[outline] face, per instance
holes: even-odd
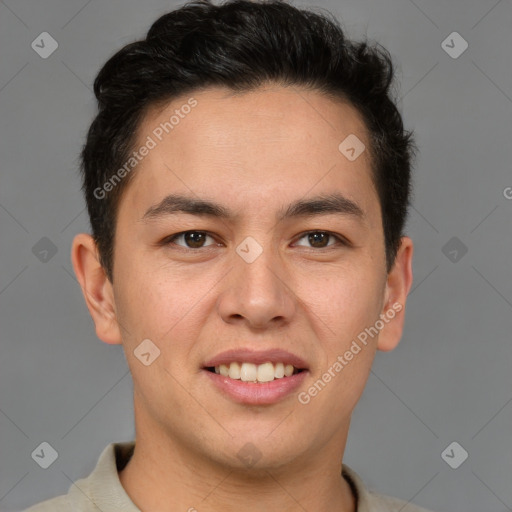
[[[110,343],[122,343],[133,378],[137,429],[155,433],[214,462],[241,468],[248,449],[268,467],[305,460],[344,446],[351,414],[364,388],[376,349],[399,342],[402,313],[387,314],[393,303],[405,301],[403,278],[392,280],[386,272],[384,242],[378,196],[372,181],[368,149],[353,161],[340,151],[339,144],[352,133],[368,148],[367,131],[356,110],[346,103],[334,102],[318,93],[275,86],[236,96],[222,88],[205,89],[149,111],[140,127],[138,148],[144,144],[153,146],[138,164],[135,173],[120,202],[116,229],[112,299],[114,321],[107,330],[97,326],[98,336]],[[360,335],[376,323],[380,315],[388,315],[377,335]],[[182,114],[169,133],[161,128],[177,110]],[[295,365],[294,375],[283,377],[280,363]],[[236,363],[246,363],[241,370],[248,382],[238,380]],[[134,353],[149,352],[143,363]],[[196,101],[193,108],[181,108],[192,98]]]

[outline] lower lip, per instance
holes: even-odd
[[[289,377],[285,377],[268,382],[260,383],[246,382],[229,378],[203,369],[214,385],[222,392],[228,395],[230,398],[239,403],[256,405],[276,403],[292,393],[302,384],[308,372],[305,370]]]

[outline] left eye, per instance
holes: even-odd
[[[313,248],[323,248],[328,246],[337,245],[334,243],[332,244],[326,243],[330,238],[335,240],[343,245],[345,244],[342,238],[329,232],[323,231],[312,231],[302,235],[298,240],[301,240],[306,238]],[[301,243],[297,245],[302,245]]]

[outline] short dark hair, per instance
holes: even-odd
[[[294,7],[281,0],[255,2],[248,0],[230,0],[220,5],[214,5],[208,0],[187,2],[181,7],[162,16],[153,23],[145,39],[128,44],[112,56],[103,66],[94,82],[94,91],[98,104],[98,112],[90,127],[81,155],[81,168],[84,192],[94,239],[97,245],[101,264],[109,279],[113,283],[113,253],[117,212],[120,198],[133,173],[129,173],[105,194],[103,186],[129,158],[137,138],[137,130],[149,108],[177,97],[210,86],[226,87],[237,93],[249,92],[267,83],[299,87],[320,92],[331,98],[350,102],[361,115],[369,134],[373,181],[379,197],[383,223],[387,272],[393,267],[406,220],[411,191],[411,163],[416,151],[412,131],[406,131],[391,92],[394,75],[394,67],[389,52],[377,43],[348,41],[339,23],[329,12],[319,13]]]

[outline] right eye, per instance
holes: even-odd
[[[209,247],[215,244],[206,245],[205,247],[204,243],[207,237],[214,238],[205,231],[186,231],[184,232],[177,233],[166,238],[163,243],[166,245],[174,244],[183,247],[187,249],[199,249]],[[176,243],[177,240],[182,240],[185,244]]]

